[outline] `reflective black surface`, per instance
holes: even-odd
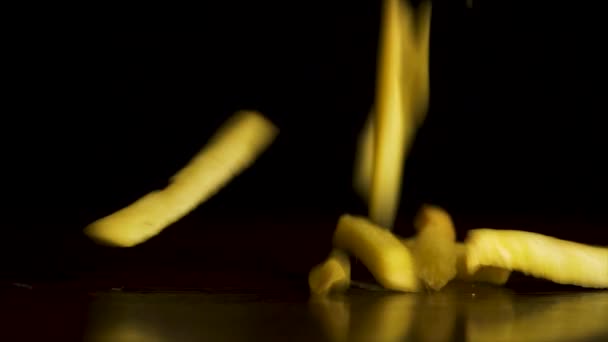
[[[440,293],[404,294],[355,288],[343,295],[326,298],[309,298],[305,290],[292,288],[244,290],[226,289],[198,291],[128,291],[121,289],[88,292],[40,290],[17,284],[3,292],[0,313],[3,324],[3,340],[34,340],[47,339],[101,341],[246,341],[254,340],[281,341],[602,341],[608,338],[608,291],[573,291],[563,288],[548,292],[530,292],[514,289],[470,284],[454,283]]]

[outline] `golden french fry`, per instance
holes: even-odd
[[[456,279],[471,282],[486,283],[496,285],[505,285],[509,278],[512,271],[503,268],[488,266],[482,266],[472,273],[471,274],[467,268],[466,247],[464,243],[457,243],[456,247],[457,255],[457,274]]]
[[[482,266],[473,273],[469,273],[466,262],[466,247],[464,243],[456,242],[457,272],[455,279],[470,282],[488,283],[495,285],[503,285],[507,282],[511,272],[510,270],[489,266]],[[408,238],[406,239],[401,239],[402,242],[408,249],[413,250],[416,243],[416,238]]]
[[[424,0],[419,4],[416,14],[407,2],[400,1],[402,30],[402,48],[401,79],[404,108],[408,118],[407,109],[411,108],[411,122],[414,127],[421,125],[426,116],[428,107],[430,90],[429,67],[429,52],[432,6],[430,0]]]
[[[362,261],[380,285],[388,289],[408,292],[417,291],[419,286],[415,271],[415,266],[413,258],[409,250],[400,242],[398,238],[389,231],[372,223],[365,218],[346,214],[340,217],[333,239],[335,247],[345,250]]]
[[[311,293],[315,295],[325,295],[332,291],[341,290],[348,288],[351,278],[350,274],[351,270],[350,263],[348,256],[342,251],[336,249],[331,252],[329,257],[322,263],[316,266],[310,271],[308,280]]]
[[[563,284],[567,284],[593,288],[608,288],[608,248],[592,246],[559,239],[531,232],[507,230],[477,229],[469,232],[466,244],[466,264],[469,272],[474,272],[483,266],[491,266],[506,269],[519,271],[525,274]]]
[[[358,186],[369,188],[358,192],[366,194],[369,190],[369,218],[383,227],[392,229],[399,203],[403,165],[417,129],[426,114],[429,94],[428,66],[431,7],[429,2],[422,3],[417,14],[408,3],[400,0],[384,0],[378,62],[375,114],[373,119],[368,120],[365,129],[374,130],[373,134],[364,132],[360,144],[362,150],[358,153],[369,153],[362,160],[373,159],[370,180],[356,180]],[[363,169],[354,173],[363,176],[370,173],[368,169]],[[356,167],[367,168],[366,162],[359,162]],[[367,152],[371,148],[373,152]]]
[[[92,238],[103,243],[124,247],[130,247],[143,242],[159,233],[165,228],[180,219],[218,191],[234,177],[252,164],[263,151],[271,144],[278,132],[277,128],[259,113],[250,111],[241,111],[224,124],[203,149],[181,170],[171,179],[171,183],[163,190],[151,192],[130,205],[110,215],[96,221],[85,228],[85,233]]]
[[[353,186],[356,193],[369,205],[369,198],[371,182],[374,165],[374,134],[375,130],[374,125],[374,115],[373,110],[369,114],[362,130],[360,133],[357,144],[357,151],[355,157],[355,165],[353,175]]]
[[[386,295],[378,296],[367,302],[365,306],[361,305],[357,316],[353,315],[352,323],[356,322],[359,324],[351,324],[351,332],[349,335],[349,341],[359,342],[378,341],[394,342],[407,340],[408,335],[412,328],[413,322],[416,312],[417,297],[406,294],[384,294]]]
[[[457,261],[456,234],[454,226],[450,216],[446,211],[438,207],[426,205],[422,208],[416,219],[415,226],[418,231],[414,243],[411,248],[414,258],[416,266],[416,273],[424,285],[433,290],[438,290],[442,288],[457,275]]]

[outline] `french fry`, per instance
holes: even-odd
[[[549,280],[558,283],[593,288],[608,288],[608,248],[592,246],[559,239],[531,232],[507,230],[477,229],[469,232],[466,244],[466,259],[467,268],[470,273],[476,271],[483,266],[489,266],[518,271],[528,275]]]
[[[456,232],[452,221],[448,213],[439,207],[426,205],[420,211],[416,219],[415,226],[418,231],[415,242],[411,248],[414,258],[416,266],[416,273],[424,285],[429,288],[434,290],[438,290],[442,288],[457,275],[457,261]]]
[[[93,239],[103,243],[123,247],[130,247],[143,242],[156,235],[194,209],[218,191],[238,174],[251,165],[264,150],[271,144],[278,132],[277,128],[259,113],[250,111],[241,111],[224,124],[208,143],[185,167],[172,177],[169,185],[163,190],[151,192],[130,205],[110,215],[96,221],[85,228],[85,233]]]
[[[361,260],[380,285],[388,289],[409,292],[413,292],[419,290],[419,284],[416,276],[414,260],[409,250],[400,242],[398,238],[389,231],[372,223],[365,218],[345,214],[340,217],[333,239],[334,246],[344,250]]]
[[[486,283],[496,285],[503,285],[508,281],[511,271],[507,269],[489,266],[483,266],[479,268],[473,273],[468,272],[466,260],[466,247],[464,243],[456,242],[456,253],[457,261],[456,266],[457,273],[455,279],[470,282]],[[401,241],[408,249],[413,250],[416,243],[416,238],[402,238]]]
[[[311,293],[315,295],[325,295],[333,291],[338,291],[346,289],[350,285],[351,275],[351,268],[349,259],[347,254],[337,249],[334,249],[326,260],[320,264],[316,266],[310,271],[308,280]]]
[[[456,247],[457,255],[457,274],[456,279],[469,282],[487,283],[494,285],[502,285],[506,284],[510,276],[511,272],[510,270],[502,268],[490,266],[482,266],[472,273],[470,273],[467,267],[466,246],[462,243],[457,243]]]
[[[435,206],[424,206],[417,217],[415,225],[419,233],[413,238],[401,239],[403,244],[412,251],[417,267],[417,275],[427,287],[436,290],[443,288],[447,283],[454,279],[470,282],[479,282],[497,285],[505,285],[512,271],[495,267],[481,267],[473,273],[469,273],[466,263],[466,248],[464,244],[455,241],[455,229],[451,218],[445,210]]]
[[[359,154],[363,153],[362,158],[356,166],[362,169],[354,173],[356,177],[364,177],[355,180],[360,193],[366,195],[369,191],[369,216],[372,221],[391,230],[395,219],[401,191],[403,166],[418,127],[426,114],[428,104],[429,90],[428,64],[431,9],[430,2],[426,1],[420,5],[418,13],[406,2],[399,0],[385,0],[384,5],[379,50],[375,109],[364,129],[371,131],[363,133]],[[369,164],[373,165],[370,171]]]
[[[375,130],[374,125],[374,114],[372,110],[369,114],[357,141],[357,149],[355,157],[355,165],[353,175],[353,187],[358,196],[362,199],[369,205],[371,181],[374,167],[374,134]]]

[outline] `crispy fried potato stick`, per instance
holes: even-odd
[[[426,114],[429,94],[429,84],[428,69],[431,8],[430,2],[424,0],[416,14],[407,2],[399,0],[385,0],[384,5],[379,50],[377,78],[377,89],[374,117],[367,122],[365,129],[371,131],[363,133],[360,145],[362,157],[355,166],[361,170],[355,172],[356,177],[363,176],[356,180],[356,188],[364,188],[358,192],[365,194],[369,191],[369,215],[371,220],[384,227],[392,229],[399,203],[403,165],[418,126]],[[369,164],[373,160],[371,171]]]
[[[279,130],[269,121],[259,113],[251,111],[240,111],[224,124],[208,143],[184,168],[171,178],[171,183],[163,190],[151,192],[130,205],[110,215],[96,221],[85,228],[85,233],[90,237],[100,242],[121,247],[129,247],[139,244],[156,235],[164,229],[181,218],[217,192],[233,178],[253,163],[257,158],[272,142]]]
[[[466,247],[464,243],[456,242],[457,272],[455,279],[470,282],[486,283],[496,285],[503,285],[507,282],[511,272],[510,270],[489,266],[482,266],[473,273],[469,273],[466,262]],[[413,250],[416,243],[416,238],[401,238],[402,243],[411,250]]]
[[[472,274],[468,272],[466,265],[466,249],[464,244],[455,242],[456,234],[453,222],[450,216],[446,211],[439,207],[426,205],[420,211],[414,224],[419,233],[414,238],[400,240],[412,251],[416,265],[418,278],[430,289],[439,290],[452,280],[457,279],[472,282],[482,282],[500,285],[505,284],[510,274],[509,270],[492,267],[482,267]]]
[[[512,272],[508,269],[490,266],[483,266],[479,268],[474,272],[470,273],[467,267],[466,245],[462,243],[457,243],[456,247],[457,255],[457,274],[456,279],[469,282],[486,283],[496,285],[502,285],[506,284]]]
[[[418,291],[419,285],[415,270],[415,266],[413,258],[409,250],[401,243],[397,237],[387,230],[372,223],[365,218],[352,216],[347,214],[340,217],[333,241],[336,248],[343,249],[361,260],[380,285],[388,289],[409,292]]]
[[[351,278],[351,268],[348,255],[344,252],[338,249],[334,249],[328,258],[322,263],[316,266],[310,271],[308,280],[311,293],[315,295],[325,295],[333,291],[338,291],[347,289],[349,287]]]
[[[374,134],[375,130],[374,125],[374,115],[373,110],[369,114],[363,128],[360,133],[357,143],[357,149],[355,157],[355,165],[353,175],[353,187],[358,196],[360,197],[369,205],[370,190],[374,164]]]
[[[522,231],[508,230],[477,229],[469,232],[466,244],[466,264],[469,272],[474,272],[482,266],[491,266],[518,271],[535,277],[542,278],[561,284],[567,284],[593,288],[608,288],[608,248],[592,246],[559,239],[539,234]]]
[[[415,226],[418,231],[416,238],[411,250],[413,254],[416,265],[417,274],[421,281],[429,288],[435,290],[439,290],[442,288],[457,275],[457,261],[456,232],[451,218],[445,210],[435,206],[426,205],[420,210],[415,222]]]

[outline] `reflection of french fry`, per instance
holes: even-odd
[[[313,268],[309,274],[309,287],[312,293],[316,295],[325,295],[332,291],[338,291],[348,288],[351,279],[350,274],[350,262],[348,256],[343,252],[337,249],[332,251],[328,259]]]
[[[526,274],[560,283],[595,288],[608,288],[608,248],[591,246],[528,232],[485,229],[477,229],[469,232],[466,244],[466,261],[469,272],[475,272],[480,266],[491,266],[519,271]]]
[[[310,311],[320,322],[329,341],[334,342],[352,341],[357,342],[377,341],[390,342],[403,341],[409,334],[412,319],[416,312],[416,298],[406,294],[392,294],[365,298],[365,302],[351,303],[347,302],[342,299],[334,299],[330,297],[312,297],[309,302]],[[362,297],[349,298],[354,302]],[[352,312],[353,307],[358,309]]]
[[[331,298],[322,296],[318,297],[314,296],[309,301],[309,308],[311,312],[317,319],[321,325],[329,341],[334,342],[344,342],[348,341],[350,326],[350,304],[342,300],[335,300]]]
[[[259,113],[246,111],[238,113],[225,124],[208,143],[185,167],[172,177],[170,185],[163,190],[151,192],[130,205],[112,214],[94,222],[85,229],[85,233],[96,240],[117,246],[128,247],[138,244],[158,234],[165,228],[178,220],[213,195],[234,177],[252,164],[255,160],[273,141],[278,131],[276,127]]]
[[[492,324],[486,324],[477,317],[470,316],[467,323],[467,332],[468,340],[472,342],[481,341],[520,341],[525,342],[582,341],[608,333],[608,306],[605,293],[578,293],[580,294],[558,295],[546,297],[535,298],[536,301],[551,301],[535,303],[531,298],[514,306],[532,306],[541,309],[528,314],[505,316]],[[521,312],[527,312],[530,308],[522,308]],[[480,316],[487,315],[487,311],[480,312]]]
[[[412,337],[407,340],[438,342],[454,341],[454,330],[459,312],[459,304],[462,300],[461,296],[454,296],[448,291],[441,291],[425,295],[418,299],[417,304],[414,310],[416,314],[412,325]]]
[[[499,329],[507,322],[513,321],[517,313],[514,307],[514,298],[513,294],[500,287],[488,287],[480,286],[475,289],[475,292],[469,294],[464,302],[463,311],[465,318],[465,325],[467,341],[512,341],[510,340],[502,340],[490,333],[495,329]],[[478,339],[483,336],[485,339]]]
[[[416,272],[421,281],[428,287],[434,290],[439,290],[455,277],[457,273],[457,254],[455,238],[456,238],[454,226],[449,214],[441,208],[427,205],[422,208],[416,219],[415,226],[418,231],[412,250],[416,266]]]
[[[348,215],[342,215],[339,220],[334,236],[334,243],[335,247],[343,249],[360,259],[377,281],[384,287],[388,289],[402,291],[416,291],[419,287],[415,271],[414,261],[410,252],[399,240],[396,236],[387,230],[375,225],[365,218]]]
[[[406,294],[392,294],[375,297],[365,306],[361,305],[359,311],[363,315],[351,316],[351,332],[348,340],[357,342],[378,341],[395,342],[400,341],[404,341],[407,337],[411,328],[412,319],[416,313],[416,297]]]

